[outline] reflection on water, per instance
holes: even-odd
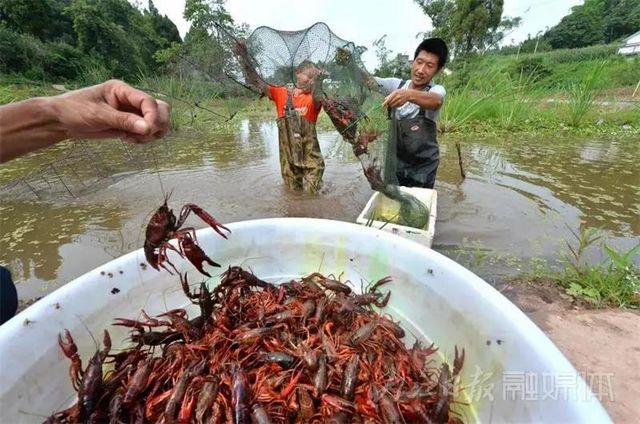
[[[572,230],[577,232],[586,228],[601,228],[609,236],[607,243],[619,249],[629,249],[640,241],[640,151],[637,140],[587,140],[565,139],[543,140],[535,138],[514,140],[498,140],[486,139],[463,142],[468,170],[468,179],[460,186],[453,148],[444,153],[445,163],[440,174],[438,225],[436,241],[442,249],[450,253],[475,241],[484,248],[500,252],[504,257],[557,259],[567,250],[565,241],[574,241]],[[587,251],[587,258],[599,261],[598,248]],[[483,269],[482,274],[492,274],[491,270]],[[451,145],[445,141],[444,148]]]
[[[80,250],[77,255],[64,255],[63,248],[77,244],[99,248],[104,254],[108,254],[114,230],[120,228],[124,217],[123,210],[109,201],[100,204],[86,205],[77,203],[63,204],[49,204],[34,202],[3,201],[0,210],[2,221],[2,231],[0,235],[0,250],[2,254],[2,263],[10,268],[16,281],[20,282],[31,281],[41,281],[45,290],[56,288],[63,267],[77,269],[81,273],[86,272],[88,266],[102,264],[104,260],[95,261],[87,251]]]
[[[163,199],[163,192],[171,192],[170,205],[175,211],[185,202],[196,202],[223,222],[278,216],[308,216],[353,222],[372,193],[350,149],[334,132],[321,133],[319,138],[326,160],[325,185],[319,196],[290,192],[283,186],[279,172],[277,130],[273,120],[254,119],[238,121],[235,134],[223,135],[181,133],[153,145],[136,146],[115,142],[67,143],[0,167],[1,202],[0,209],[0,263],[7,264],[15,275],[22,298],[42,295],[95,267],[142,245],[147,220]],[[491,264],[477,272],[488,278],[518,269],[524,260],[539,257],[553,260],[571,237],[570,230],[599,226],[610,233],[609,244],[629,249],[640,237],[640,151],[637,140],[520,139],[514,140],[475,139],[461,141],[468,179],[462,183],[452,137],[442,138],[441,166],[437,185],[439,204],[434,248],[468,265]],[[505,258],[499,266],[485,259],[492,255]],[[188,223],[200,228],[204,224],[192,217]]]

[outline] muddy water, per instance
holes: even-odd
[[[69,143],[1,166],[0,175],[2,203],[0,207],[0,263],[12,269],[22,300],[44,295],[96,266],[142,246],[146,221],[163,200],[163,193],[171,192],[170,205],[176,210],[185,202],[197,203],[223,222],[269,217],[298,216],[354,221],[372,193],[349,147],[333,132],[320,133],[321,148],[326,158],[325,186],[318,196],[290,192],[284,188],[279,172],[276,125],[272,120],[258,118],[239,121],[232,135],[204,135],[185,131],[152,146],[131,146],[118,142]],[[483,139],[461,140],[467,179],[461,179],[452,137],[443,137],[438,184],[438,215],[434,248],[466,265],[489,280],[528,269],[544,260],[553,266],[573,232],[588,227],[600,227],[608,233],[608,243],[620,249],[629,248],[640,240],[640,140],[566,139]],[[192,217],[188,222],[199,228],[204,224]]]

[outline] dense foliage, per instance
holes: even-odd
[[[431,35],[443,38],[447,42],[455,56],[465,56],[472,52],[484,51],[488,48],[495,47],[504,37],[505,32],[517,26],[520,22],[520,18],[502,17],[504,0],[414,0],[431,20],[433,27]]]
[[[572,13],[564,17],[559,24],[549,30],[543,37],[553,49],[564,48],[576,48],[590,46],[596,44],[604,44],[619,40],[640,30],[640,0],[585,0],[584,5],[572,7]]]
[[[150,72],[157,66],[153,55],[174,43],[182,43],[177,28],[168,17],[160,15],[150,0],[146,10],[140,10],[126,0],[0,0],[0,72],[20,74],[31,79],[75,80],[87,74],[96,74],[103,78],[114,77],[131,78],[140,72]]]

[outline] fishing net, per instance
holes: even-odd
[[[316,80],[313,96],[319,100],[334,126],[346,142],[350,143],[372,188],[399,202],[399,212],[393,217],[386,217],[396,223],[417,228],[426,228],[429,214],[425,205],[413,196],[401,190],[397,187],[394,135],[394,129],[381,105],[382,100],[375,90],[378,86],[364,67],[361,56],[365,49],[337,36],[325,23],[318,23],[300,31],[282,31],[267,27],[259,27],[245,40],[239,42],[227,34],[231,48],[236,54],[238,62],[228,73],[248,85],[256,87],[267,85],[293,87],[297,79],[296,73],[308,65],[313,65],[312,77]],[[378,146],[370,153],[371,143]],[[380,143],[387,138],[387,143]]]
[[[66,142],[56,150],[42,152],[22,159],[20,167],[17,161],[13,169],[4,169],[0,176],[0,196],[6,200],[35,200],[58,201],[78,198],[101,190],[146,168],[155,168],[157,162],[171,160],[170,143],[164,140],[142,146],[134,145],[121,141],[102,143],[84,140],[75,140]]]

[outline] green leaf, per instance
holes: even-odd
[[[566,291],[569,295],[574,296],[581,296],[583,293],[583,289],[579,284],[575,283],[571,283],[569,287]]]

